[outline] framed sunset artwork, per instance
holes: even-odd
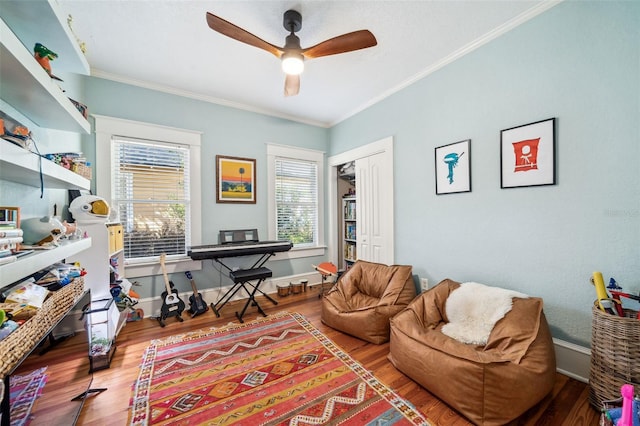
[[[256,160],[254,159],[216,155],[216,191],[217,203],[243,203],[256,204]]]

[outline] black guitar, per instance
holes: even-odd
[[[160,262],[163,273],[166,289],[162,294],[163,304],[161,308],[161,314],[158,318],[159,323],[163,328],[165,325],[164,320],[169,317],[175,316],[178,321],[183,321],[181,315],[185,308],[185,303],[178,297],[178,292],[174,287],[174,285],[168,278],[165,266],[166,253],[162,253],[160,256]]]
[[[189,296],[190,310],[192,318],[207,311],[208,309],[208,305],[203,299],[202,295],[198,291],[194,280],[190,271],[185,271],[185,274],[190,281],[191,286],[193,294]]]

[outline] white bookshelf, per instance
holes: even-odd
[[[71,257],[91,247],[91,239],[88,238],[74,241],[66,242],[55,248],[46,250],[38,250],[28,255],[20,257],[14,262],[3,265],[0,265],[0,282],[3,287],[20,280],[53,264],[69,257]]]
[[[32,50],[35,43],[40,42],[55,52],[58,56],[53,64],[55,69],[78,74],[90,75],[90,67],[86,58],[82,52],[67,22],[67,15],[61,10],[60,6],[56,0],[2,0],[0,11],[0,17],[28,50]]]
[[[90,124],[70,101],[62,90],[38,63],[31,52],[24,46],[4,21],[0,20],[0,74],[2,81],[0,88],[0,98],[33,121],[38,126],[48,128],[88,134],[90,130]],[[22,2],[28,5],[37,2]],[[1,9],[5,7],[3,2]]]
[[[90,181],[82,176],[35,154],[7,141],[0,140],[0,180],[10,181],[36,187],[40,187],[40,160],[42,167],[42,177],[45,189],[65,189],[69,188],[86,189],[90,189]]]
[[[91,128],[89,123],[77,109],[58,85],[37,62],[33,56],[34,40],[42,43],[60,56],[55,66],[65,64],[65,71],[88,75],[88,66],[84,57],[74,46],[76,42],[67,25],[66,20],[54,0],[0,0],[0,99],[26,117],[38,127],[88,134]],[[0,140],[0,180],[38,187],[42,184],[44,189],[90,189],[90,180],[5,140]],[[52,249],[35,251],[12,262],[0,266],[0,290],[4,290],[27,277],[58,262],[74,257],[92,248],[92,238],[86,238],[81,240],[67,241]],[[67,414],[68,419],[49,418],[51,424],[74,424],[84,401],[83,397],[79,402],[67,402],[72,407]],[[4,426],[11,424],[10,412],[6,408],[10,406],[9,392],[5,390],[0,402],[3,412],[0,423]],[[91,375],[87,379],[74,373],[65,387],[77,386],[85,391],[91,383]],[[10,388],[11,372],[2,378],[6,390]],[[37,343],[32,343],[25,356],[37,348]],[[17,196],[10,205],[20,205],[21,201]],[[54,331],[52,326],[46,333]]]

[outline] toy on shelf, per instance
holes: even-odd
[[[612,290],[620,290],[623,288],[619,286],[616,280],[612,277],[609,281],[609,286],[608,284],[607,289]]]
[[[41,246],[57,246],[62,238],[64,238],[74,233],[76,229],[75,224],[71,224],[66,221],[61,221],[55,216],[48,216],[26,219],[22,221],[20,226],[23,231],[23,242],[28,245]]]
[[[109,217],[110,209],[105,199],[94,195],[84,195],[76,198],[70,203],[69,210],[79,225],[87,224],[106,223]]]
[[[617,302],[616,307],[620,306],[619,312],[620,316],[625,316],[624,311],[622,308],[622,304],[621,297],[627,298],[633,300],[640,302],[640,296],[637,296],[621,291],[622,289],[621,287],[620,290],[610,290],[613,299]],[[640,310],[637,314],[637,319],[640,319]]]
[[[40,43],[36,43],[34,47],[34,56],[36,60],[49,75],[52,78],[60,81],[64,81],[56,76],[52,74],[52,71],[50,61],[58,57],[58,55]]]
[[[605,290],[604,285],[604,281],[600,272],[594,272],[591,281],[592,284],[596,286],[596,292],[598,296],[598,307],[605,312],[612,313],[622,317],[629,316],[622,305],[622,296],[640,303],[640,296],[637,296],[624,291],[622,288],[614,278],[609,279],[609,284]],[[636,315],[639,320],[640,318],[640,310]],[[611,293],[610,299],[607,290]],[[615,312],[610,312],[611,309],[615,309]]]
[[[0,131],[0,136],[4,139],[26,149],[30,149],[32,144],[32,136],[31,132],[27,127],[19,125],[14,126],[13,132],[9,131],[7,127],[6,128],[3,122],[2,126],[4,127]]]
[[[620,312],[616,306],[621,303],[614,299],[610,298],[606,290],[602,273],[597,271],[592,274],[591,282],[595,287],[596,291],[597,299],[596,303],[599,309],[610,314],[616,315],[620,315]]]

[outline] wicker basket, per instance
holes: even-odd
[[[637,392],[640,392],[640,321],[637,317],[638,312],[631,310],[625,310],[626,317],[620,317],[606,313],[594,306],[593,310],[591,350],[590,385],[590,403],[599,410],[603,407],[603,403],[620,397],[621,386],[625,384],[633,384]]]
[[[84,164],[79,163],[75,163],[71,166],[71,170],[76,173],[90,180],[92,177],[92,168]]]
[[[77,278],[72,282],[56,292],[52,292],[34,316],[0,342],[0,376],[4,377],[15,368],[25,355],[31,352],[36,344],[50,332],[52,327],[73,307],[84,293],[84,278]]]

